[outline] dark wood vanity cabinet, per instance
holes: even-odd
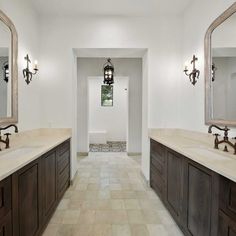
[[[199,236],[217,236],[218,212],[219,205],[218,198],[218,190],[219,176],[215,173],[208,169],[186,158],[184,162],[184,196],[183,200],[184,208],[184,228],[188,235]]]
[[[57,161],[56,150],[54,150],[44,155],[41,160],[42,164],[42,186],[44,189],[42,196],[42,211],[44,222],[45,220],[46,222],[53,212],[54,209],[57,203]]]
[[[12,175],[13,183],[12,199],[13,209],[13,235],[20,236],[24,236],[37,235],[39,232],[42,219],[42,178],[42,170],[41,161],[42,160],[38,159],[32,162]]]
[[[41,235],[64,193],[69,186],[70,182],[70,141],[68,140],[24,167],[13,174],[11,176],[0,182],[0,236],[36,236]],[[63,163],[67,163],[66,165],[60,163],[63,158]],[[63,178],[61,178],[61,173],[63,173]],[[61,156],[66,153],[67,155]]]
[[[152,148],[151,157],[151,165],[150,180],[150,184],[155,191],[157,192],[160,197],[160,198],[164,199],[165,191],[166,191],[165,187],[166,173],[165,167],[166,169],[165,150],[164,146],[153,141],[151,141],[151,150]]]
[[[223,235],[230,236],[236,236],[236,183],[226,178],[222,177],[220,179],[220,199],[219,222],[219,236],[225,236]]]
[[[183,208],[183,186],[184,182],[183,176],[183,157],[175,152],[174,152],[170,150],[166,150],[166,161],[167,159],[166,168],[167,172],[166,176],[167,178],[165,182],[166,182],[166,203],[170,212],[175,218],[178,222],[182,222]]]
[[[160,197],[167,208],[185,235],[190,236],[223,236],[234,235],[234,229],[232,225],[224,215],[220,217],[220,202],[219,193],[222,192],[222,196],[226,197],[224,194],[226,190],[222,190],[222,186],[226,186],[226,183],[220,183],[224,178],[221,176],[201,165],[153,140],[151,140],[151,152],[150,175],[150,182],[152,187]],[[162,159],[164,173],[161,173],[163,177],[160,182],[160,175],[153,159],[157,154],[155,153],[162,153]],[[235,220],[236,218],[236,184],[227,192],[235,193],[234,201],[231,198],[231,207],[227,207],[232,210],[232,204],[235,208]],[[228,234],[220,233],[226,230],[228,224],[231,228]],[[154,186],[159,186],[160,184],[165,191],[161,192]]]
[[[11,202],[12,196],[12,188],[11,190],[12,184],[12,180],[11,176],[0,182],[0,236],[10,236],[13,234],[12,229],[12,200]]]

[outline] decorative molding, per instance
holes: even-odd
[[[236,119],[235,121],[225,120],[215,120],[211,118],[211,112],[212,108],[211,101],[211,91],[212,69],[211,48],[211,37],[214,30],[236,12],[236,3],[235,3],[230,7],[217,18],[209,27],[205,36],[204,46],[205,56],[205,122],[207,125],[216,124],[214,125],[219,125],[236,126]]]
[[[12,86],[11,93],[12,91],[11,98],[12,96],[11,102],[12,100],[11,108],[12,106],[11,113],[11,117],[0,118],[0,125],[5,124],[14,124],[18,122],[18,62],[17,64],[18,58],[18,37],[16,29],[12,21],[0,10],[0,21],[1,21],[8,27],[11,32],[11,53],[12,51],[11,60],[11,72]]]

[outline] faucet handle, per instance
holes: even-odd
[[[212,135],[216,137],[222,136],[220,134],[216,133]]]

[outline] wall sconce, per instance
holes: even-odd
[[[194,54],[193,56],[193,60],[192,58],[191,64],[193,64],[193,68],[191,73],[189,75],[188,73],[189,69],[188,71],[188,67],[189,66],[185,65],[184,73],[189,77],[190,82],[194,85],[197,83],[197,79],[199,79],[200,73],[200,71],[196,69],[196,62],[198,59]]]
[[[216,63],[212,63],[212,82],[214,82],[216,77],[216,72],[217,68],[215,64]]]
[[[27,66],[24,70],[23,68],[23,75],[27,84],[29,84],[32,80],[33,75],[35,75],[38,71],[38,64],[36,60],[34,66],[34,67],[33,71],[34,69],[34,72],[31,72],[29,68],[29,63],[31,63],[31,60],[29,58],[28,54],[27,54],[24,59],[27,61]]]
[[[9,80],[9,66],[8,62],[5,62],[3,66],[4,76],[4,80],[7,84]]]
[[[104,75],[104,79],[103,83],[106,84],[110,85],[113,84],[114,84],[114,67],[112,63],[111,64],[111,60],[112,59],[108,58],[106,63],[104,64],[103,69]]]

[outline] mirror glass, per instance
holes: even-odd
[[[211,72],[210,90],[211,108],[210,115],[212,120],[225,121],[236,121],[236,14],[233,14],[213,30],[211,37]]]
[[[11,33],[10,29],[1,21],[0,22],[0,119],[2,118],[11,117],[12,115],[12,106],[11,104],[12,92],[11,65]]]

